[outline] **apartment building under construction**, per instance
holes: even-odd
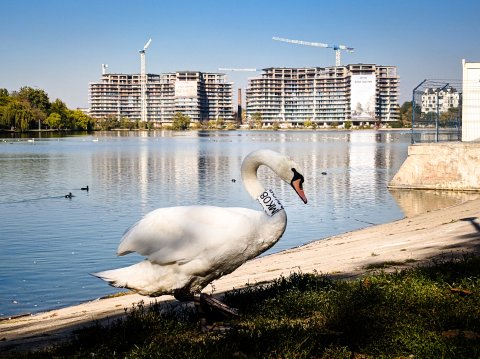
[[[195,71],[179,71],[174,73],[156,74],[146,74],[146,120],[156,124],[171,123],[176,112],[180,112],[189,116],[193,122],[222,118],[226,120],[233,120],[233,94],[232,83],[226,81],[226,75],[218,73],[207,73]],[[127,118],[131,120],[141,120],[141,74],[117,74],[103,73],[100,82],[89,83],[89,90],[90,115],[98,119],[110,117],[121,118]]]
[[[343,66],[299,68],[265,68],[260,76],[249,79],[246,95],[246,108],[247,118],[251,118],[260,113],[264,125],[271,125],[275,123],[284,124],[291,126],[302,126],[306,120],[321,126],[341,125],[346,121],[350,121],[355,125],[378,122],[391,122],[399,120],[398,101],[398,91],[399,79],[395,66],[382,66],[371,64],[353,64]]]

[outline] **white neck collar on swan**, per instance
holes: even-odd
[[[282,204],[280,202],[276,197],[274,193],[271,189],[267,190],[266,190],[256,198],[257,200],[261,205],[264,211],[268,216],[272,216],[277,213],[284,209]]]

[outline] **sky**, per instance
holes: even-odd
[[[100,81],[103,64],[107,64],[110,73],[140,73],[140,51],[150,37],[152,42],[146,53],[146,72],[155,74],[188,70],[219,73],[219,68],[322,67],[335,65],[335,52],[331,49],[289,44],[272,40],[272,36],[331,44],[342,44],[356,49],[353,53],[342,52],[342,64],[362,63],[397,66],[400,82],[400,103],[410,100],[413,88],[425,79],[462,79],[462,59],[472,62],[480,62],[480,0],[328,0],[256,0],[195,0],[175,1],[157,0],[0,0],[0,87],[12,91],[28,86],[45,90],[51,101],[60,98],[71,109],[88,107],[88,83]],[[234,88],[245,88],[248,77],[257,76],[260,72],[227,72],[227,79],[235,83]]]

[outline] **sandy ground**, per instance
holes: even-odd
[[[206,287],[204,292],[218,294],[231,289],[274,279],[282,275],[287,276],[294,272],[319,272],[342,278],[358,277],[368,271],[367,266],[390,262],[389,268],[402,268],[418,264],[439,256],[463,255],[468,252],[480,253],[480,198],[454,206],[410,217],[390,223],[371,227],[313,242],[307,245],[249,261],[232,273]],[[0,353],[11,350],[36,349],[57,343],[70,337],[76,329],[93,324],[97,321],[101,323],[107,323],[116,319],[138,302],[151,303],[154,299],[133,294],[123,296],[97,300],[74,306],[28,316],[18,317],[0,321]],[[155,300],[170,302],[173,298],[165,295]]]

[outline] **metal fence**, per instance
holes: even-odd
[[[413,91],[412,98],[412,123],[411,140],[412,144],[420,142],[461,141],[462,137],[462,81],[458,80],[438,80],[426,79],[419,84]]]

